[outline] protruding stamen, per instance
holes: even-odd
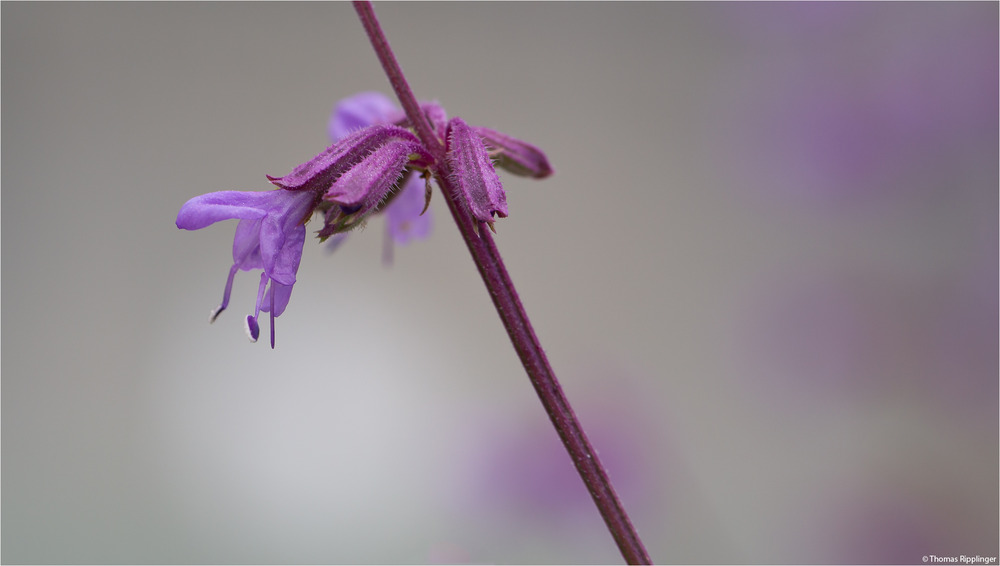
[[[264,300],[266,287],[269,280],[269,278],[266,271],[261,273],[261,275],[256,303],[255,308],[254,318],[256,319],[259,315],[263,301]]]
[[[266,272],[262,272],[261,277],[254,315],[248,315],[246,319],[245,329],[251,342],[256,342],[259,337],[259,327],[258,320],[261,304],[264,298],[264,294],[269,277]],[[272,323],[273,326],[273,318]]]
[[[238,265],[234,264],[230,270],[224,292],[222,303],[211,312],[209,322],[213,323],[219,315],[225,310],[228,305],[235,276],[238,270]]]
[[[247,315],[245,323],[245,330],[248,337],[251,342],[256,342],[259,336],[259,326],[257,320],[257,318],[251,315]]]
[[[421,212],[418,216],[422,216],[428,210],[432,196],[433,192],[431,182],[431,176],[429,172],[424,174],[425,186],[425,204]]]
[[[274,284],[272,284],[271,289],[269,294],[270,296],[270,343],[272,351],[275,347],[275,312],[274,295],[275,293],[274,288]]]
[[[226,307],[220,304],[220,305],[212,310],[210,314],[210,321],[209,319],[210,324],[214,322],[218,316]]]

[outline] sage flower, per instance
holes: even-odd
[[[326,224],[319,234],[321,238],[351,229],[365,219],[387,200],[407,166],[428,167],[433,161],[432,157],[409,132],[401,129],[414,139],[400,137],[387,140],[363,159],[338,177],[325,192],[323,198],[334,205],[327,211]]]
[[[258,340],[260,312],[270,312],[272,349],[275,343],[274,321],[287,307],[305,243],[305,224],[317,210],[325,216],[323,226],[317,233],[321,241],[336,235],[333,241],[338,246],[348,232],[362,225],[373,214],[386,211],[389,240],[399,243],[426,236],[431,226],[426,211],[430,175],[440,165],[411,130],[404,114],[385,96],[369,91],[339,102],[327,127],[336,143],[281,177],[266,176],[279,189],[265,192],[220,191],[196,197],[183,204],[176,221],[178,229],[197,230],[224,219],[239,219],[233,245],[233,259],[221,304],[211,313],[211,322],[228,306],[236,271],[262,270],[254,312],[245,319],[246,331],[252,342]],[[454,184],[475,220],[491,224],[495,216],[507,216],[506,196],[492,161],[518,174],[542,179],[552,171],[543,153],[533,146],[490,129],[471,127],[458,117],[448,120],[444,109],[435,102],[422,103],[422,109],[446,147],[446,158],[452,171]]]
[[[246,329],[251,341],[256,341],[259,335],[258,317],[261,311],[270,312],[271,332],[271,348],[275,347],[274,319],[284,311],[289,301],[301,258],[305,237],[305,222],[309,219],[317,199],[314,193],[307,191],[277,190],[262,192],[222,191],[198,196],[186,202],[179,211],[176,221],[178,229],[198,230],[222,220],[239,219],[233,245],[233,264],[229,272],[222,302],[211,314],[210,321],[214,321],[228,305],[235,276],[238,270],[248,271],[262,269],[254,314],[246,317]]]
[[[422,239],[430,234],[433,221],[432,212],[426,207],[425,196],[425,183],[419,176],[410,174],[401,184],[396,193],[391,195],[383,210],[386,217],[387,249],[391,251],[391,244],[405,244],[414,239]],[[328,122],[328,133],[332,141],[338,142],[359,129],[374,125],[385,124],[406,125],[405,114],[386,95],[373,91],[359,93],[338,102],[334,109]],[[331,243],[337,247],[343,240],[339,238]]]
[[[378,92],[360,92],[353,96],[342,99],[336,104],[328,122],[328,135],[333,142],[338,142],[356,131],[369,126],[380,124],[392,124],[404,118],[403,112],[386,96]]]
[[[540,179],[551,175],[553,171],[544,153],[536,147],[523,141],[489,128],[468,125],[460,117],[448,120],[446,110],[436,102],[423,102],[419,105],[437,134],[448,146],[448,160],[454,171],[456,187],[464,196],[474,218],[479,221],[492,222],[495,216],[505,217],[507,213],[505,192],[493,164],[517,175]],[[378,92],[363,92],[338,102],[328,124],[328,133],[333,141],[339,141],[361,128],[375,124],[393,124],[404,127],[410,126],[405,114],[386,96]],[[428,233],[430,221],[426,217],[426,202],[423,208],[402,204],[415,202],[417,194],[424,194],[424,185],[416,175],[411,175],[390,201],[385,209],[389,218],[388,231],[396,243],[404,243],[414,235],[407,232]]]

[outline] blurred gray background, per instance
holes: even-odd
[[[377,4],[377,12],[418,97],[439,100],[451,113],[535,143],[547,152],[557,174],[541,182],[504,175],[511,215],[498,223],[498,244],[544,346],[655,561],[670,563],[920,563],[922,556],[998,555],[997,5],[991,3],[814,4],[402,3]],[[266,174],[283,175],[327,146],[326,121],[336,100],[362,90],[391,91],[349,3],[4,3],[2,7],[2,560],[6,563],[616,563],[621,559],[547,422],[438,193],[431,237],[396,249],[392,266],[382,265],[383,219],[377,217],[333,254],[308,240],[289,309],[277,320],[277,349],[247,342],[240,325],[254,303],[257,275],[239,274],[229,310],[211,327],[206,317],[222,296],[235,221],[185,233],[172,223],[187,198],[217,190],[267,190]]]

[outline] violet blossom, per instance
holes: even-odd
[[[449,161],[456,170],[456,184],[466,199],[473,215],[478,221],[491,222],[494,214],[504,218],[507,214],[505,194],[494,168],[495,164],[514,174],[539,179],[549,176],[553,171],[544,153],[535,146],[492,129],[467,125],[458,117],[448,120],[446,110],[436,102],[421,102],[421,108],[439,137],[449,143]],[[378,92],[363,92],[342,100],[336,105],[328,123],[328,133],[333,141],[339,141],[358,129],[379,124],[410,126],[404,113],[386,96]],[[425,182],[416,175],[411,175],[385,207],[388,234],[395,243],[405,244],[412,239],[425,237],[430,231],[432,221],[426,202],[421,206],[416,205],[420,195],[425,195]],[[457,122],[461,140],[456,143],[451,142]]]
[[[258,317],[261,311],[271,312],[271,346],[274,347],[274,319],[284,311],[289,301],[302,253],[305,237],[305,222],[312,213],[317,198],[314,193],[279,190],[263,192],[220,191],[195,197],[182,206],[176,220],[177,228],[197,230],[222,220],[239,219],[233,245],[233,264],[229,272],[222,302],[211,314],[210,321],[214,321],[227,306],[237,270],[263,269],[254,314],[246,317],[246,329],[251,341],[256,341],[259,335]]]
[[[175,222],[180,229],[197,230],[224,219],[239,219],[233,246],[233,263],[227,280],[222,303],[211,313],[211,322],[227,307],[236,271],[263,269],[254,313],[246,318],[246,331],[252,342],[259,337],[259,312],[271,312],[271,344],[274,348],[274,319],[283,312],[289,301],[305,241],[305,224],[316,211],[324,214],[323,227],[316,233],[321,241],[336,235],[338,245],[346,233],[364,224],[372,214],[387,211],[389,236],[400,244],[429,233],[430,219],[425,216],[430,192],[425,189],[437,164],[431,154],[408,128],[408,120],[387,98],[378,93],[362,93],[338,103],[328,129],[336,143],[282,177],[266,176],[279,189],[268,192],[221,191],[192,198],[181,209]],[[552,173],[544,154],[533,146],[490,129],[470,127],[458,117],[448,121],[444,109],[436,103],[424,103],[423,108],[439,136],[448,140],[447,158],[461,199],[476,221],[492,223],[494,216],[507,216],[505,192],[494,169],[492,158],[515,173],[540,178]]]
[[[271,346],[274,347],[274,319],[284,311],[290,299],[305,240],[305,224],[324,198],[331,200],[327,213],[328,224],[331,210],[338,210],[336,229],[348,230],[360,222],[389,191],[404,167],[413,160],[426,165],[431,159],[412,133],[396,126],[373,126],[359,131],[326,150],[283,177],[267,177],[280,189],[266,192],[221,191],[193,198],[183,205],[175,222],[179,229],[198,230],[221,220],[239,219],[233,245],[233,259],[222,302],[211,314],[212,322],[227,306],[237,270],[263,269],[254,314],[246,318],[246,332],[254,343],[259,337],[258,317],[261,311],[271,312]]]
[[[513,168],[515,173],[543,177],[552,172],[543,153],[530,145],[497,135],[489,141],[494,153],[489,154],[485,138],[457,117],[446,123],[443,109],[435,104],[421,108],[408,85],[369,2],[358,0],[353,5],[384,69],[418,136],[391,132],[379,125],[364,126],[282,178],[267,178],[280,187],[277,196],[249,197],[257,206],[244,206],[235,193],[225,192],[192,199],[182,209],[176,222],[179,228],[198,229],[225,218],[257,221],[242,236],[238,227],[234,247],[234,262],[223,303],[227,301],[235,269],[252,266],[264,268],[257,304],[257,315],[265,295],[264,280],[271,280],[272,348],[274,343],[273,320],[280,302],[282,310],[287,304],[284,283],[272,279],[279,271],[273,248],[279,241],[290,262],[280,270],[293,285],[305,234],[298,229],[317,209],[325,212],[324,228],[318,233],[322,239],[352,229],[398,192],[396,183],[417,171],[428,181],[433,174],[446,194],[451,212],[530,379],[611,534],[628,564],[653,564],[599,460],[566,399],[531,326],[490,235],[479,230],[478,223],[488,222],[491,228],[494,215],[507,216],[506,197],[491,159]],[[302,203],[302,220],[290,213]],[[362,107],[363,112],[379,113],[384,109]]]
[[[387,243],[405,244],[415,239],[422,239],[429,236],[433,222],[433,217],[425,202],[425,183],[418,175],[410,175],[401,185],[398,191],[385,206]],[[332,141],[338,142],[355,131],[372,125],[400,123],[406,121],[403,112],[387,97],[381,93],[370,91],[357,94],[339,101],[335,107],[328,122],[328,134]],[[339,238],[333,245],[337,246],[342,242]]]

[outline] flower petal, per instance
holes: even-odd
[[[350,97],[343,99],[336,105],[328,124],[328,133],[331,139],[335,142],[362,128],[379,123],[390,122],[389,118],[399,112],[395,104],[386,96],[379,92],[369,91],[371,92],[362,92]]]
[[[301,225],[294,228],[291,232],[283,233],[280,238],[276,237],[271,240],[266,240],[262,237],[261,253],[264,263],[264,270],[272,279],[285,285],[293,285],[296,280],[296,275],[303,251],[306,230],[305,226]]]
[[[265,209],[269,201],[269,192],[222,191],[205,194],[190,199],[181,207],[176,220],[177,227],[181,229],[196,230],[206,227],[218,221],[230,219],[256,219],[263,218],[267,213]]]
[[[295,281],[295,275],[301,258],[305,235],[304,221],[312,210],[315,200],[315,195],[311,192],[273,191],[280,194],[274,198],[268,215],[260,224],[260,254],[264,270],[271,278],[285,285],[292,285]]]
[[[412,239],[418,239],[426,237],[430,232],[433,220],[430,209],[424,212],[425,200],[425,182],[418,175],[413,175],[400,190],[400,194],[393,198],[385,210],[388,233],[396,244],[406,244]]]
[[[495,214],[505,218],[508,212],[504,190],[490,159],[482,138],[460,118],[456,117],[448,122],[448,159],[453,171],[456,187],[465,197],[472,215],[479,221],[492,222]]]
[[[267,296],[261,305],[261,311],[266,312],[270,312],[273,304],[273,311],[272,316],[276,317],[282,314],[289,303],[292,290],[292,286],[282,284],[272,280],[267,291]]]
[[[264,268],[260,253],[260,232],[262,220],[257,218],[254,219],[244,219],[239,222],[236,229],[233,246],[233,255],[234,265],[245,271]]]

